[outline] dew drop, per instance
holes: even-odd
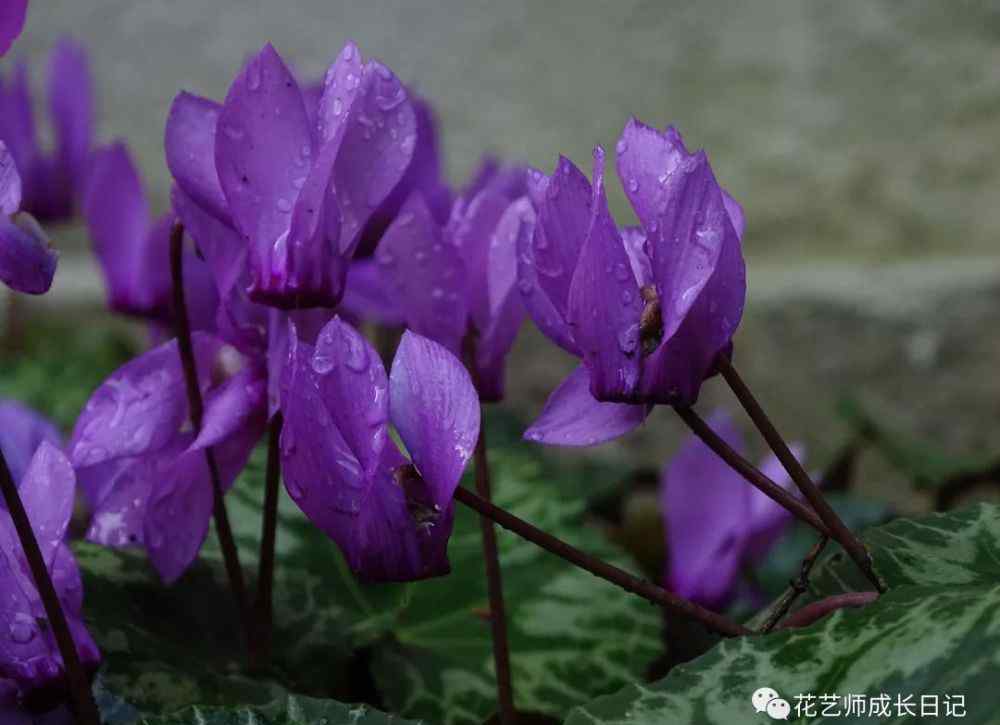
[[[616,147],[616,154],[620,155],[624,154],[628,149],[628,142],[624,137],[618,140]]]
[[[639,187],[639,183],[637,179],[633,177],[629,180],[628,185],[629,189],[632,193],[636,193]]]
[[[25,644],[31,641],[34,637],[36,633],[35,625],[32,623],[31,618],[23,614],[17,614],[15,620],[10,624],[9,631],[11,639],[16,643],[21,644]]]
[[[290,201],[283,197],[277,200],[276,205],[279,212],[286,213],[290,213],[292,210],[292,205]]]

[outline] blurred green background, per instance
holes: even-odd
[[[988,3],[828,1],[814,2],[543,2],[380,2],[196,0],[48,0],[31,4],[26,31],[9,56],[28,58],[40,83],[45,54],[59,35],[70,33],[91,49],[99,96],[101,139],[126,138],[144,170],[157,212],[165,208],[168,186],[161,145],[164,118],[172,97],[182,88],[221,99],[244,57],[269,40],[306,76],[318,76],[348,37],[383,60],[434,102],[441,118],[447,167],[454,183],[464,179],[485,149],[550,170],[560,152],[588,168],[593,144],[612,146],[629,114],[654,124],[676,123],[692,146],[707,148],[717,175],[746,208],[750,298],[735,360],[788,437],[806,440],[817,468],[829,462],[852,435],[836,406],[845,395],[861,399],[878,419],[954,455],[987,455],[1000,447],[993,425],[1000,412],[999,351],[993,332],[1000,314],[1000,266],[994,250],[1000,228],[1000,10]],[[510,405],[530,418],[572,363],[527,327],[510,365]],[[27,303],[29,309],[100,306],[100,284],[78,228],[55,234],[66,249],[52,297]],[[588,455],[658,466],[677,444],[682,430],[661,410],[642,431]],[[906,510],[926,505],[881,458],[864,457],[859,485]],[[718,381],[706,385],[703,409],[732,401]],[[616,184],[611,202],[621,223],[631,215]]]

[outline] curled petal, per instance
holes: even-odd
[[[480,413],[478,396],[467,371],[458,359],[442,346],[411,331],[406,331],[401,341],[390,374],[390,417],[419,472],[428,486],[431,501],[442,510],[448,506],[478,438],[480,426]]]
[[[662,473],[660,494],[668,551],[667,579],[670,590],[709,606],[723,606],[731,593],[742,563],[747,539],[751,488],[725,463],[694,436],[688,438],[679,451],[670,461]],[[708,423],[730,446],[739,451],[743,448],[741,437],[729,417],[715,415]]]
[[[62,444],[62,436],[53,423],[37,412],[13,400],[0,401],[0,447],[13,479],[17,484],[21,481],[35,452],[44,441],[61,448]]]
[[[89,69],[89,60],[85,49],[68,38],[63,38],[58,42],[51,55],[49,69],[49,93],[50,113],[55,132],[57,160],[71,188],[78,189],[83,184],[86,166],[92,143],[94,118],[92,81]]]
[[[374,475],[386,443],[389,413],[388,381],[381,359],[376,351],[358,331],[338,317],[334,317],[319,333],[310,365],[315,374],[319,391],[335,425],[368,476]]]
[[[215,162],[216,134],[222,107],[214,101],[181,91],[172,102],[166,122],[164,144],[167,165],[177,184],[188,197],[216,219],[230,224],[230,217],[225,196],[221,186]]]
[[[74,467],[91,466],[118,458],[133,456],[158,450],[173,440],[188,414],[185,380],[180,361],[176,340],[170,340],[124,365],[109,377],[92,395],[78,419],[68,446],[69,455]],[[219,347],[218,340],[204,333],[194,333],[193,341],[199,380],[204,388],[210,378],[210,365]]]
[[[546,445],[581,447],[597,445],[614,439],[626,434],[643,423],[649,413],[649,406],[597,401],[590,392],[590,373],[585,365],[581,365],[552,393],[539,417],[524,434],[525,439]]]
[[[400,214],[386,232],[376,253],[376,260],[388,284],[389,292],[405,315],[407,326],[414,331],[439,342],[454,352],[458,352],[467,329],[466,272],[457,249],[443,238],[441,230],[420,194],[414,194],[404,206]]]
[[[574,330],[574,338],[591,373],[591,390],[598,400],[614,402],[629,402],[635,395],[639,377],[641,354],[639,322],[642,311],[642,300],[628,255],[608,210],[602,181],[603,151],[598,148],[595,152],[593,218],[574,273],[568,301],[568,319]]]
[[[0,217],[0,280],[16,291],[28,294],[44,294],[51,286],[59,255],[51,247],[47,236],[35,219],[25,212],[20,212],[10,218]]]
[[[0,56],[6,53],[12,43],[20,34],[23,28],[26,17],[28,0],[9,0],[0,11]]]

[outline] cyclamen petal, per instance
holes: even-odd
[[[265,425],[267,406],[267,383],[265,373],[255,365],[249,365],[210,392],[205,402],[205,409],[201,429],[191,447],[193,451],[217,445],[243,428],[262,429]]]
[[[376,259],[411,330],[439,342],[457,354],[467,330],[466,270],[456,248],[447,241],[420,193],[413,195],[404,206],[400,214],[386,232],[376,253]]]
[[[608,210],[603,184],[603,151],[599,148],[595,151],[593,217],[573,277],[568,300],[568,320],[573,328],[575,340],[590,371],[592,392],[597,399],[627,401],[635,397],[642,355],[639,325],[643,302],[628,256]]]
[[[353,260],[349,267],[344,295],[338,308],[341,314],[355,322],[372,321],[388,326],[398,326],[404,324],[406,316],[394,297],[386,294],[387,275],[383,273],[382,266],[373,258]]]
[[[620,437],[641,425],[649,414],[650,406],[621,403],[599,402],[590,392],[590,373],[585,365],[581,365],[562,382],[550,396],[540,416],[524,433],[525,439],[542,444],[577,447],[592,446]]]
[[[167,165],[173,177],[186,196],[216,219],[227,224],[231,222],[226,200],[215,164],[216,134],[222,106],[216,102],[183,91],[173,100],[166,123],[164,145]]]
[[[12,154],[4,142],[0,139],[0,213],[9,216],[17,212],[20,207],[22,196],[22,182]]]
[[[47,235],[33,218],[25,212],[21,212],[10,218],[0,217],[0,281],[16,291],[28,294],[43,294],[50,289],[55,272],[58,258],[57,252],[51,248]]]
[[[442,346],[411,331],[403,334],[390,374],[390,417],[420,474],[426,482],[432,502],[443,510],[448,506],[478,439],[480,428],[480,410],[478,396],[467,371],[458,359]]]
[[[664,469],[661,480],[661,502],[668,548],[667,584],[672,591],[710,607],[724,606],[732,592],[743,558],[749,530],[748,516],[751,488],[700,440],[691,436]],[[713,416],[708,423],[728,444],[738,451],[743,449],[742,438],[730,419],[724,416]]]
[[[48,441],[43,441],[36,450],[19,485],[19,491],[25,511],[31,524],[47,567],[52,568],[56,552],[65,537],[73,507],[76,479],[72,466],[57,446]]]
[[[92,78],[90,74],[88,57],[84,48],[67,38],[62,38],[52,51],[48,72],[50,114],[55,132],[57,161],[63,173],[73,189],[80,189],[85,180],[86,165],[92,144],[94,119]]]
[[[0,401],[0,447],[15,484],[21,482],[30,462],[36,451],[43,442],[48,442],[57,447],[62,448],[62,436],[54,424],[37,412],[13,400]]]
[[[176,340],[171,340],[123,365],[109,377],[92,395],[78,419],[67,449],[73,465],[77,467],[91,466],[117,458],[133,456],[157,450],[172,440],[188,413],[185,383]],[[210,364],[219,347],[219,341],[204,333],[195,333],[192,338],[199,377],[203,387],[210,378]]]
[[[23,28],[26,17],[28,0],[9,0],[0,11],[0,57],[6,53],[15,39],[19,36]]]

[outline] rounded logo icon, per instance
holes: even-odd
[[[766,708],[767,713],[773,720],[788,720],[791,708],[789,702],[779,697],[777,697],[768,701]]]
[[[762,713],[766,711],[769,702],[779,698],[778,692],[772,688],[768,687],[761,687],[754,692],[751,698],[754,709],[758,713]]]

